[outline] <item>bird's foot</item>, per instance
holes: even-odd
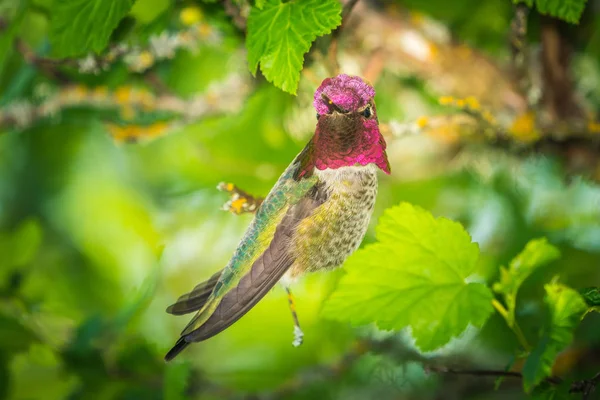
[[[294,347],[298,347],[303,344],[304,333],[303,333],[302,329],[298,326],[294,326],[294,339],[292,343]]]
[[[253,213],[257,211],[264,199],[260,197],[255,197],[240,189],[232,183],[222,182],[218,184],[217,189],[230,194],[230,199],[223,205],[222,209],[237,215],[245,213]]]

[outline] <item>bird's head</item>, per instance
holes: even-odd
[[[374,99],[375,93],[374,88],[365,82],[360,77],[341,74],[335,77],[325,79],[316,91],[313,103],[317,113],[317,126],[312,143],[313,149],[312,160],[315,168],[322,170],[328,168],[334,169],[346,166],[352,166],[374,164],[389,175],[390,169],[385,149],[386,144],[379,130],[377,115]]]

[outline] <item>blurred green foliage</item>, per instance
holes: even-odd
[[[294,290],[306,339],[301,349],[292,348],[292,327],[285,292],[278,287],[238,323],[210,341],[192,346],[176,363],[165,364],[161,359],[187,321],[165,314],[165,307],[226,263],[252,216],[235,217],[219,210],[226,198],[214,188],[219,181],[230,181],[256,195],[264,195],[309,137],[315,122],[309,99],[317,84],[301,77],[296,98],[279,89],[295,92],[304,55],[314,38],[332,30],[340,21],[334,15],[319,29],[303,20],[288,21],[302,27],[303,39],[289,46],[290,69],[272,68],[268,44],[244,51],[244,37],[220,2],[135,1],[92,1],[93,13],[68,8],[77,1],[0,0],[0,17],[8,24],[0,35],[0,110],[22,101],[37,105],[47,89],[56,90],[67,82],[116,90],[135,85],[159,92],[150,82],[156,78],[166,91],[186,100],[242,69],[248,80],[247,59],[255,71],[258,63],[270,84],[259,77],[239,111],[180,124],[166,136],[140,144],[117,143],[108,133],[104,122],[126,117],[82,105],[36,121],[25,129],[2,125],[0,134],[0,399],[215,399],[244,397],[306,399],[322,398],[491,399],[526,397],[521,382],[505,379],[494,392],[493,380],[428,373],[425,363],[438,357],[450,365],[523,369],[527,390],[553,372],[568,382],[592,377],[599,369],[600,319],[594,311],[579,320],[589,307],[598,307],[597,288],[600,284],[600,186],[585,176],[567,176],[564,164],[554,156],[500,157],[493,150],[477,148],[468,157],[478,157],[470,168],[433,173],[426,169],[447,161],[433,158],[410,170],[411,161],[427,149],[400,140],[390,145],[390,151],[407,146],[415,156],[392,160],[393,176],[382,177],[375,215],[363,248],[342,271],[308,276]],[[126,40],[141,46],[165,32],[181,30],[186,17],[208,22],[222,37],[217,46],[206,41],[152,65],[151,71],[134,75],[123,60],[96,74],[85,74],[68,65],[57,78],[39,65],[27,63],[12,44],[19,38],[42,57],[49,54],[82,55]],[[364,301],[377,296],[375,283],[408,284],[397,258],[420,250],[393,236],[405,221],[394,207],[404,201],[423,213],[409,227],[418,232],[427,220],[441,236],[423,235],[439,259],[432,261],[431,282],[439,283],[452,271],[443,262],[449,258],[465,269],[453,286],[478,287],[483,301],[470,296],[458,304],[441,337],[436,336],[442,301],[435,291],[411,305],[398,286],[387,304]],[[395,3],[438,19],[458,38],[500,59],[507,54],[506,39],[513,8],[509,0],[451,2],[402,0]],[[435,89],[422,79],[384,73],[376,84],[378,111],[382,122],[439,110]],[[558,2],[536,2],[538,9],[571,21],[578,20],[584,3],[572,0],[570,10],[544,8]],[[422,326],[385,333],[368,324],[396,312],[399,305],[416,312],[402,315],[384,327]],[[249,13],[260,21],[272,7],[285,9],[310,3],[257,1]],[[532,393],[546,398],[565,395],[570,387],[541,384]],[[598,77],[598,55],[591,47],[580,55],[591,59],[585,79]],[[507,313],[491,312],[488,289],[496,283],[497,300]],[[147,126],[172,117],[148,111],[139,116]],[[366,313],[353,319],[366,326],[352,327],[349,306],[362,304]],[[417,350],[420,335],[436,337],[424,355]],[[337,316],[330,320],[332,301],[348,296]],[[390,237],[374,236],[378,220]],[[372,263],[372,275],[362,278],[366,262]],[[456,260],[461,249],[469,253],[466,261]],[[533,347],[528,354],[518,335]],[[247,1],[226,2],[251,7]],[[342,9],[330,2],[335,15]]]

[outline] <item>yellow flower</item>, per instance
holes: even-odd
[[[592,120],[588,122],[588,131],[592,133],[600,133],[600,123]]]
[[[180,19],[183,24],[187,26],[193,25],[201,21],[203,17],[202,13],[200,9],[196,7],[186,7],[181,11],[180,15]]]
[[[471,96],[470,96],[465,99],[466,105],[470,108],[474,110],[476,110],[480,109],[480,105],[478,101],[475,97]]]
[[[136,67],[138,70],[143,71],[147,69],[153,65],[154,63],[154,56],[148,50],[144,50],[139,54],[137,62]]]
[[[79,102],[86,100],[86,97],[88,93],[87,88],[82,85],[78,84],[74,85],[68,87],[60,93],[60,97],[62,102],[66,103]]]
[[[115,91],[113,95],[115,100],[117,104],[126,104],[131,101],[132,97],[132,88],[129,86],[122,86],[118,88]]]
[[[424,116],[420,116],[416,121],[417,126],[422,129],[422,128],[426,127],[429,121],[428,122],[428,117]]]
[[[535,124],[535,117],[534,113],[530,111],[523,114],[517,117],[509,129],[509,133],[514,137],[519,140],[525,142],[533,142],[539,139],[540,137],[539,133],[536,129]]]
[[[165,132],[168,128],[168,124],[165,122],[158,122],[148,126],[146,129],[146,132],[144,132],[144,136],[149,137],[157,137],[165,133]]]
[[[439,104],[442,105],[449,105],[454,104],[455,100],[454,97],[450,96],[441,96],[438,100]]]

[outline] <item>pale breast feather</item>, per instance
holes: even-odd
[[[323,186],[323,190],[327,195],[327,200],[307,218],[298,224],[292,250],[295,255],[296,260],[284,278],[289,281],[306,272],[310,272],[337,267],[359,246],[367,229],[374,206],[377,189],[377,169],[375,165],[345,167],[334,169],[316,170],[315,174]]]

